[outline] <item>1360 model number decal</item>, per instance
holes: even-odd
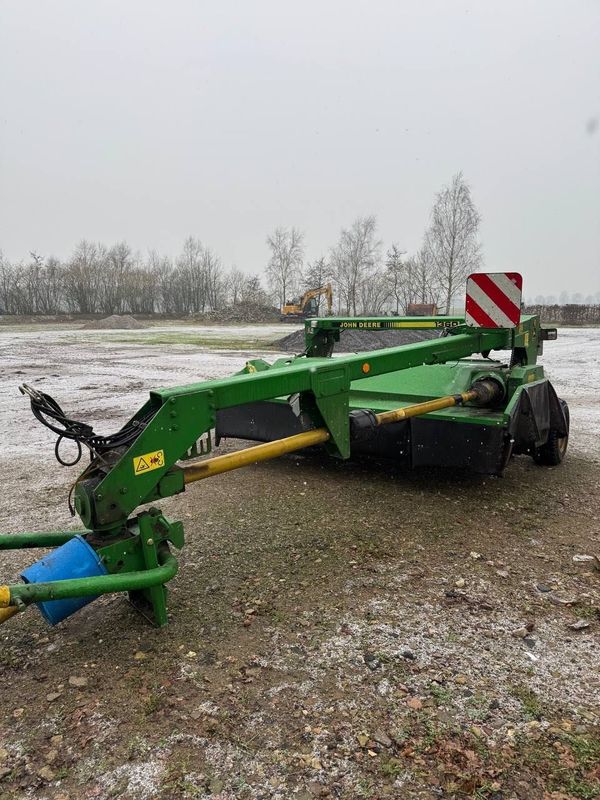
[[[465,323],[457,320],[446,320],[442,319],[432,320],[427,320],[420,322],[418,318],[413,321],[346,321],[340,323],[340,329],[356,329],[375,330],[396,329],[443,328],[456,327]]]

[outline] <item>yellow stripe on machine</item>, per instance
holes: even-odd
[[[401,321],[403,322],[394,322],[390,324],[390,328],[408,328],[412,329],[429,328],[433,328],[437,327],[437,323],[433,321],[425,321],[421,322],[417,321],[411,321],[407,322]]]

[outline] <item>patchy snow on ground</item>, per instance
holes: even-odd
[[[561,328],[558,332],[558,340],[544,343],[544,353],[540,360],[544,367],[547,376],[552,382],[560,396],[566,400],[570,407],[571,425],[570,447],[575,451],[600,458],[600,328]]]
[[[0,327],[0,339],[6,335],[19,341],[30,338],[36,339],[45,338],[48,334],[52,339],[75,343],[90,343],[102,341],[109,337],[113,340],[123,342],[129,337],[135,343],[141,337],[162,334],[168,335],[189,334],[201,339],[228,340],[239,340],[242,344],[249,341],[258,340],[270,343],[292,332],[302,329],[303,325],[293,325],[289,323],[269,324],[197,325],[176,323],[153,324],[144,329],[133,330],[119,329],[87,329],[83,326],[70,323],[62,323],[55,326],[48,324],[37,324],[9,325]]]
[[[284,325],[200,326],[167,326],[153,328],[150,333],[193,334],[206,339],[240,339],[240,350],[212,350],[208,347],[188,344],[148,344],[137,341],[140,331],[81,331],[47,327],[36,330],[0,330],[0,430],[4,455],[26,457],[36,453],[42,462],[51,460],[52,434],[35,421],[17,387],[25,381],[54,396],[67,414],[91,423],[99,433],[111,432],[128,419],[146,399],[151,389],[213,379],[229,375],[241,369],[249,358],[258,357],[271,361],[283,354],[243,350],[249,340],[273,341],[292,327]],[[558,341],[546,343],[542,362],[559,395],[567,400],[571,408],[572,433],[571,446],[577,452],[600,457],[598,441],[600,430],[600,328],[560,329]]]
[[[54,396],[67,415],[92,424],[97,432],[103,434],[116,430],[147,400],[149,391],[159,388],[209,380],[230,375],[241,369],[249,358],[257,357],[272,360],[282,355],[271,351],[215,350],[188,344],[140,344],[135,341],[138,331],[81,331],[48,330],[39,331],[0,331],[0,433],[3,443],[3,455],[30,456],[41,448],[45,454],[55,437],[35,420],[29,410],[27,400],[17,391],[20,384],[27,383]],[[250,338],[263,338],[266,342],[276,338],[281,326],[239,326],[228,328],[164,328],[169,332],[191,332],[219,336],[226,330],[228,338],[239,338],[242,344]]]
[[[10,772],[3,775],[12,798],[98,797],[137,800],[172,796],[218,800],[386,797],[431,798],[456,775],[437,770],[454,763],[488,787],[487,763],[547,734],[537,753],[545,753],[562,733],[586,736],[588,721],[595,722],[600,688],[597,667],[597,574],[573,559],[576,554],[597,552],[597,439],[600,432],[600,329],[560,330],[558,342],[546,342],[543,363],[558,392],[571,406],[574,451],[588,460],[571,459],[563,468],[542,473],[525,458],[502,480],[433,475],[405,479],[364,470],[337,472],[319,463],[287,461],[269,473],[239,471],[205,493],[176,499],[190,534],[174,590],[170,629],[154,632],[128,617],[121,596],[104,597],[58,628],[47,631],[37,617],[22,615],[3,630],[3,664],[12,689],[2,700]],[[63,529],[71,524],[65,502],[68,486],[81,470],[56,467],[53,435],[35,421],[17,386],[25,381],[53,395],[70,416],[93,424],[100,434],[115,430],[145,402],[151,389],[229,376],[255,356],[272,361],[281,355],[260,347],[289,326],[166,327],[162,343],[140,331],[0,330],[0,462],[7,488],[0,500],[0,530]],[[6,551],[0,560],[0,575],[16,576],[23,560],[20,551]],[[178,334],[202,332],[204,345],[176,343]],[[65,675],[89,675],[89,686],[74,690]],[[511,783],[512,754],[505,763],[503,782]],[[213,349],[238,337],[240,349]],[[534,769],[518,766],[518,774],[531,782]],[[107,665],[112,666],[111,692],[105,692]],[[518,797],[542,797],[536,786]],[[580,617],[587,625],[576,633],[571,626]],[[57,730],[63,739],[48,750]],[[460,747],[474,762],[465,766]]]

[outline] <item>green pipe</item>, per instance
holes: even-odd
[[[58,547],[78,535],[85,535],[89,531],[75,531],[71,532],[34,532],[10,534],[0,534],[0,550],[43,547]]]
[[[70,579],[34,584],[20,584],[0,587],[0,608],[9,606],[80,597],[144,589],[165,584],[177,574],[178,562],[170,552],[167,545],[160,548],[158,553],[160,566],[147,570],[85,578]]]

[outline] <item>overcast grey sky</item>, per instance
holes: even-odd
[[[564,288],[586,294],[600,291],[600,0],[492,0],[332,1],[254,0],[250,2],[186,0],[0,0],[0,247],[11,260],[26,257],[30,250],[65,257],[81,237],[111,243],[125,238],[134,248],[177,252],[190,233],[247,272],[263,271],[268,255],[264,237],[277,225],[296,225],[305,231],[309,259],[326,253],[341,229],[358,215],[376,214],[385,246],[394,241],[411,252],[419,247],[435,192],[462,169],[484,220],[481,233],[488,270],[521,269],[526,295],[557,293]]]

